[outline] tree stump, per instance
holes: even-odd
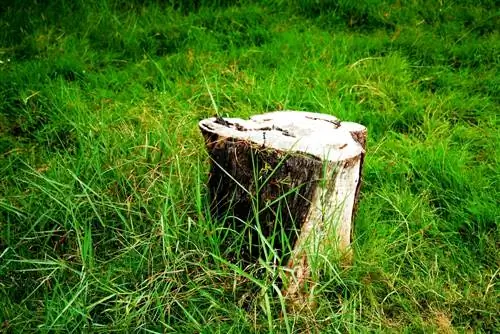
[[[238,246],[240,258],[250,262],[262,258],[285,268],[286,275],[284,285],[285,294],[292,297],[303,296],[315,259],[332,250],[350,260],[350,246],[353,227],[353,218],[357,205],[367,132],[364,126],[350,122],[344,122],[330,115],[306,112],[280,111],[253,116],[249,120],[216,117],[203,120],[199,123],[212,164],[208,183],[211,200],[211,211],[214,216],[222,218],[235,230],[244,234],[246,242]]]

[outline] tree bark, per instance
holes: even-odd
[[[353,228],[353,217],[357,207],[367,132],[364,126],[350,122],[343,122],[332,116],[306,112],[284,111],[254,116],[249,120],[217,117],[203,120],[198,124],[206,142],[206,146],[212,162],[209,184],[212,215],[225,220],[229,227],[245,234],[248,242],[243,243],[235,257],[253,263],[260,257],[284,267],[288,273],[284,288],[287,295],[293,297],[303,295],[315,261],[333,251],[350,259],[350,246]]]

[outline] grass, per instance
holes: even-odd
[[[494,332],[500,330],[499,297],[498,156],[500,147],[497,118],[499,111],[499,10],[493,1],[386,2],[276,1],[249,2],[197,1],[190,5],[177,1],[72,1],[56,0],[7,3],[0,16],[0,328],[4,332],[41,331],[235,332]],[[316,279],[316,308],[288,314],[271,269],[263,262],[247,272],[224,258],[233,250],[222,247],[229,233],[208,215],[206,182],[209,163],[196,122],[215,113],[209,89],[220,114],[237,117],[283,109],[317,111],[364,124],[370,129],[360,205],[355,227],[355,265],[347,269],[330,262]]]

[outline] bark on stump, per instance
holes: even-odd
[[[323,252],[335,251],[349,261],[351,257],[350,245],[353,228],[353,218],[357,205],[367,132],[365,127],[359,124],[340,121],[334,116],[308,112],[282,111],[253,116],[248,120],[216,117],[203,120],[199,123],[212,163],[209,184],[212,214],[218,217],[233,217],[231,228],[243,231],[248,235],[249,242],[241,247],[240,254],[244,259],[251,262],[263,256],[262,237],[274,240],[273,248],[277,257],[288,273],[284,287],[284,293],[296,301],[305,295],[314,259]],[[260,226],[261,234],[248,229],[248,223]]]

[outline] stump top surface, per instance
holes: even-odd
[[[253,116],[248,120],[237,118],[210,118],[200,121],[199,125],[202,130],[224,137],[250,141],[261,146],[285,151],[300,152],[310,154],[323,160],[340,161],[357,156],[363,152],[362,145],[353,139],[352,133],[366,131],[365,127],[356,123],[340,121],[334,116],[319,113],[292,111],[277,111]]]

